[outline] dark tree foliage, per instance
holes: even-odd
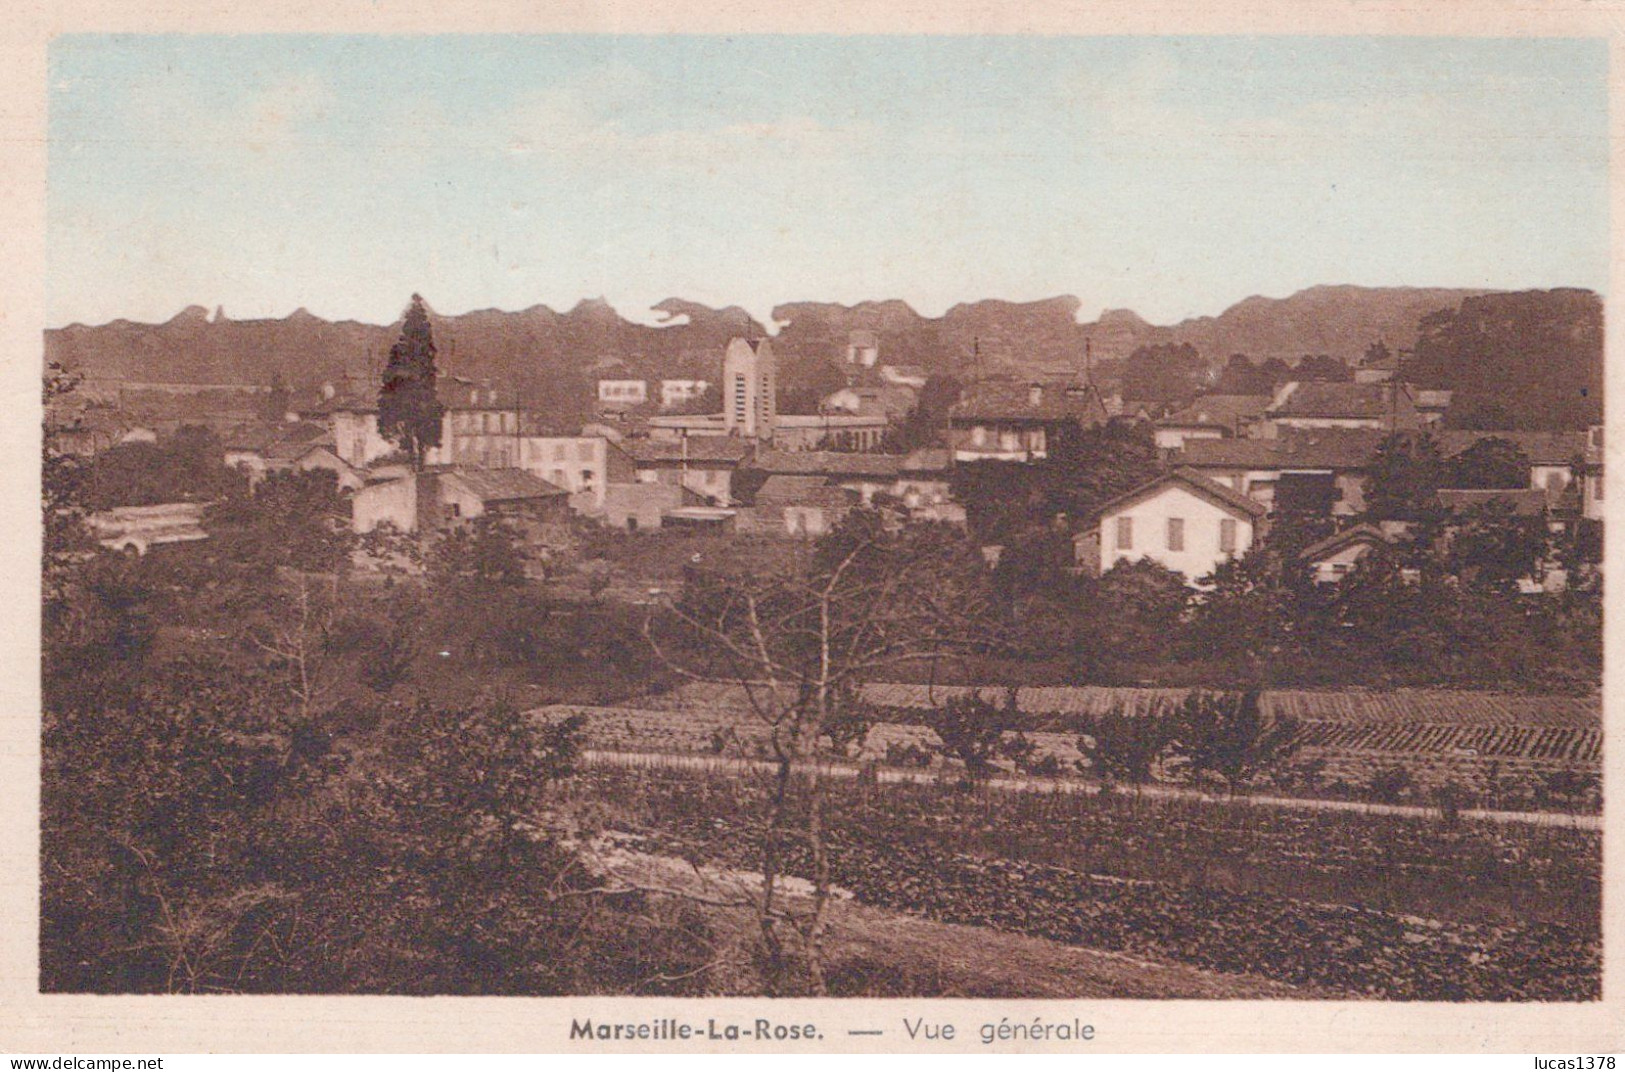
[[[846,385],[846,372],[840,365],[825,358],[812,358],[783,364],[777,390],[776,407],[779,414],[814,415],[820,412],[823,399]]]
[[[1449,460],[1447,481],[1449,487],[1467,489],[1517,489],[1530,487],[1530,463],[1527,454],[1513,441],[1497,437],[1489,437],[1479,440]]]
[[[174,993],[674,993],[696,985],[711,954],[709,931],[691,912],[597,876],[549,827],[555,787],[570,776],[579,746],[579,720],[536,723],[505,703],[391,705],[362,720],[339,710],[314,721],[297,715],[273,681],[200,659],[132,671],[128,697],[48,694],[43,732],[41,988],[51,992]]]
[[[1468,585],[1513,592],[1522,578],[1541,579],[1545,562],[1553,555],[1546,519],[1542,515],[1521,516],[1505,501],[1491,501],[1459,512],[1452,518],[1446,542],[1445,567]]]
[[[1266,395],[1274,391],[1276,384],[1273,372],[1270,368],[1256,364],[1246,355],[1238,353],[1232,355],[1222,370],[1214,388],[1214,393]]]
[[[1033,530],[1048,527],[1059,514],[1080,523],[1108,501],[1154,478],[1159,471],[1158,455],[1149,426],[1113,424],[1085,429],[1068,426],[1051,435],[1046,458],[1032,464],[1008,462],[981,462],[955,467],[951,479],[955,495],[965,505],[972,534],[983,543],[1011,544]]]
[[[101,510],[119,506],[139,506],[182,501],[208,501],[234,492],[245,484],[243,476],[225,467],[223,446],[213,432],[201,426],[184,426],[167,440],[156,443],[121,443],[99,454],[88,466],[88,478],[84,494],[87,508]]]
[[[378,420],[380,434],[395,443],[413,459],[416,467],[421,468],[426,450],[440,445],[443,410],[436,391],[436,351],[428,315],[422,298],[414,293],[404,317],[401,336],[391,349],[382,380]]]
[[[1212,775],[1220,778],[1232,792],[1260,773],[1291,756],[1299,727],[1295,719],[1284,718],[1268,719],[1262,714],[1259,690],[1253,689],[1237,694],[1194,691],[1182,702],[1179,713],[1179,747],[1195,776]]]
[[[287,417],[291,404],[291,394],[280,371],[273,372],[270,387],[260,408],[261,418],[269,422],[281,422]]]
[[[1325,382],[1350,382],[1353,378],[1353,370],[1343,361],[1325,354],[1318,355],[1305,355],[1299,362],[1294,371],[1297,379],[1308,381]]]
[[[202,557],[229,569],[245,570],[269,581],[278,567],[324,573],[343,569],[355,542],[350,529],[349,505],[339,491],[334,473],[323,470],[271,473],[250,493],[245,484],[208,508],[203,523],[210,536]]]
[[[1482,431],[1494,431],[1516,428],[1514,416],[1506,406],[1496,402],[1476,402],[1469,404],[1453,404],[1447,411],[1444,418],[1445,426],[1452,429]]]
[[[1216,664],[1215,675],[1229,677],[1236,685],[1265,685],[1303,665],[1306,658],[1313,658],[1312,627],[1307,620],[1314,591],[1305,570],[1294,558],[1282,558],[1269,549],[1257,549],[1243,557],[1223,563],[1204,581],[1211,586],[1197,602],[1182,630],[1192,660]]]
[[[482,515],[466,525],[456,527],[440,538],[430,557],[430,567],[438,575],[447,578],[471,578],[487,584],[514,585],[526,581],[526,561],[519,533],[510,522],[492,515]]]
[[[96,546],[84,523],[86,510],[84,490],[88,474],[86,462],[78,456],[64,451],[47,421],[42,439],[42,587],[43,607],[48,617],[65,597],[74,564]],[[47,370],[43,388],[43,404],[49,408],[77,390],[79,378],[53,363]]]
[[[1003,758],[1016,759],[1032,748],[1021,734],[1021,713],[1018,708],[1015,689],[1009,689],[997,705],[974,691],[963,693],[928,711],[924,723],[938,736],[938,752],[960,762],[968,779],[974,781],[987,778],[997,770],[996,760]]]
[[[1458,310],[1444,310],[1423,318],[1408,375],[1421,386],[1453,390],[1452,408],[1468,415],[1496,406],[1512,418],[1507,427],[1530,429],[1577,429],[1601,422],[1603,381],[1603,311],[1600,297],[1587,290],[1557,289],[1485,295],[1465,299]]]
[[[1179,723],[1173,711],[1163,704],[1154,704],[1144,711],[1132,710],[1120,703],[1104,713],[1092,716],[1084,722],[1077,746],[1087,761],[1077,764],[1081,770],[1094,773],[1107,780],[1119,780],[1138,787],[1150,782],[1163,760],[1169,756],[1178,739]]]
[[[942,445],[950,409],[958,399],[962,389],[961,382],[952,376],[933,375],[928,377],[918,396],[915,406],[901,424],[888,429],[886,443],[887,450],[901,453],[923,448]]]
[[[1193,345],[1168,343],[1139,347],[1127,359],[1122,381],[1123,397],[1141,401],[1150,401],[1162,406],[1175,407],[1187,404],[1199,394],[1212,386],[1211,370]]]
[[[1120,562],[1101,576],[1092,586],[1092,613],[1101,629],[1110,636],[1119,660],[1154,664],[1165,659],[1177,643],[1182,620],[1192,595],[1183,576],[1146,558]]]
[[[1366,517],[1371,520],[1421,520],[1437,514],[1437,492],[1449,478],[1449,468],[1440,451],[1437,441],[1428,433],[1398,433],[1386,437],[1379,445],[1369,467],[1365,493],[1367,507]]]

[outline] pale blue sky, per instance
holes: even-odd
[[[747,307],[762,319],[780,301],[903,298],[933,316],[957,301],[1077,294],[1086,320],[1104,308],[1130,307],[1157,323],[1216,312],[1249,294],[1283,295],[1312,284],[1603,288],[1608,269],[1606,48],[1602,41],[1360,38],[664,37],[61,37],[51,45],[47,311],[50,323],[169,318],[185,304],[222,305],[230,317],[281,316],[300,306],[327,317],[389,322],[416,290],[444,313],[604,297],[634,319],[666,296]]]

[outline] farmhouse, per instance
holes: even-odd
[[[386,523],[402,532],[426,531],[488,515],[521,521],[552,522],[564,517],[568,492],[521,470],[457,470],[434,469],[371,481],[357,490],[351,498],[352,528],[356,533],[369,533]]]
[[[544,521],[560,519],[563,515],[567,491],[519,469],[497,469],[493,470],[456,470],[438,475],[438,499],[452,523],[488,515],[513,519]]]
[[[606,437],[593,435],[572,435],[527,434],[520,437],[519,468],[569,492],[571,507],[579,513],[596,514],[603,512],[607,486],[614,482],[625,483],[634,480],[634,466],[628,455]]]
[[[1180,449],[1188,440],[1250,437],[1259,431],[1271,399],[1268,395],[1234,394],[1212,394],[1197,398],[1190,406],[1155,421],[1155,443],[1161,449]]]
[[[1311,569],[1315,581],[1322,584],[1335,583],[1353,571],[1359,562],[1374,550],[1387,546],[1389,541],[1381,528],[1372,524],[1359,524],[1310,545],[1300,552],[1299,560]]]
[[[673,441],[652,439],[624,440],[618,447],[630,460],[635,482],[681,485],[706,500],[725,505],[733,500],[733,476],[754,453],[754,445],[738,437],[696,436]]]
[[[437,393],[444,408],[440,445],[426,452],[425,460],[428,465],[504,469],[519,465],[520,410],[514,398],[487,383],[468,380],[461,377],[448,377],[437,380]]]
[[[856,503],[857,496],[847,489],[831,484],[827,478],[814,475],[796,476],[778,475],[770,477],[756,493],[754,508],[741,512],[739,523],[742,530],[782,536],[814,538],[824,535],[844,518]]]
[[[1364,489],[1367,471],[1385,432],[1369,429],[1288,429],[1275,439],[1200,439],[1187,441],[1175,457],[1178,464],[1251,498],[1268,509],[1283,508],[1339,517],[1358,515],[1365,510]]]
[[[1075,555],[1080,567],[1104,573],[1119,562],[1147,558],[1182,575],[1193,585],[1229,559],[1240,557],[1250,550],[1266,512],[1261,504],[1190,469],[1179,469],[1145,484],[1106,504],[1095,515],[1096,525],[1075,539]]]
[[[1103,424],[1109,419],[1107,406],[1093,385],[1061,382],[1023,384],[1017,382],[987,380],[970,385],[950,410],[948,435],[956,461],[1003,460],[1029,462],[1047,457],[1050,438],[1065,427],[1091,427]]]

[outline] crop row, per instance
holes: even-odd
[[[1306,721],[1298,738],[1299,745],[1330,749],[1404,753],[1414,755],[1450,755],[1466,757],[1523,757],[1593,763],[1600,761],[1602,744],[1601,728],[1458,725],[1413,722],[1356,724],[1324,721]]]
[[[1565,803],[1549,799],[1546,783],[1564,771],[1594,778],[1600,771],[1601,733],[1597,730],[1413,724],[1343,724],[1311,721],[1303,726],[1296,753],[1276,780],[1309,792],[1357,793],[1398,768],[1408,776],[1396,799],[1428,800],[1431,791],[1448,784],[1465,791],[1480,805],[1522,808]],[[769,729],[761,720],[728,708],[669,709],[560,707],[540,709],[543,714],[579,712],[586,715],[588,746],[607,751],[763,757],[769,754]],[[920,724],[882,722],[872,727],[856,760],[884,763],[903,756],[937,767],[935,734]],[[1077,775],[1078,734],[1036,730],[1028,735],[1036,747],[1034,759],[1053,756],[1061,774]],[[1589,806],[1596,792],[1581,789],[1583,800],[1569,799],[1565,806]]]
[[[1350,724],[1387,723],[1469,726],[1507,726],[1596,730],[1601,725],[1601,701],[1596,695],[1582,697],[1450,690],[1401,689],[1381,691],[1349,690],[1271,690],[1264,693],[1261,702],[1265,715]],[[1120,705],[1133,712],[1180,700],[1187,690],[1096,686],[1035,686],[1016,689],[1019,710],[1034,716],[1087,717],[1102,714]],[[639,702],[653,708],[676,710],[750,710],[741,685],[725,682],[692,682],[672,692]],[[878,707],[907,711],[922,711],[971,690],[964,686],[933,686],[905,683],[870,683],[863,687],[863,699]],[[1008,690],[986,686],[979,690],[988,700],[1000,701]]]

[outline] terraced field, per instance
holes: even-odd
[[[1285,690],[1265,693],[1262,703],[1267,715],[1299,719],[1298,749],[1286,774],[1301,782],[1308,778],[1340,794],[1357,791],[1400,769],[1409,778],[1411,795],[1422,797],[1449,783],[1491,806],[1593,808],[1601,801],[1593,788],[1556,802],[1544,799],[1546,786],[1569,774],[1593,779],[1601,774],[1602,738],[1600,698],[1406,689],[1385,693]],[[544,709],[552,713],[586,713],[590,747],[616,751],[766,756],[769,734],[739,684],[700,682],[623,707]],[[1040,756],[1053,755],[1068,775],[1076,769],[1078,730],[1085,719],[1120,704],[1137,712],[1181,700],[1184,690],[1092,687],[1031,687],[1018,689],[1016,700]],[[921,722],[926,709],[969,690],[965,687],[882,683],[865,686],[862,696],[880,715],[857,760],[874,762],[931,751],[936,738]],[[980,689],[989,700],[1001,701],[1006,689]]]

